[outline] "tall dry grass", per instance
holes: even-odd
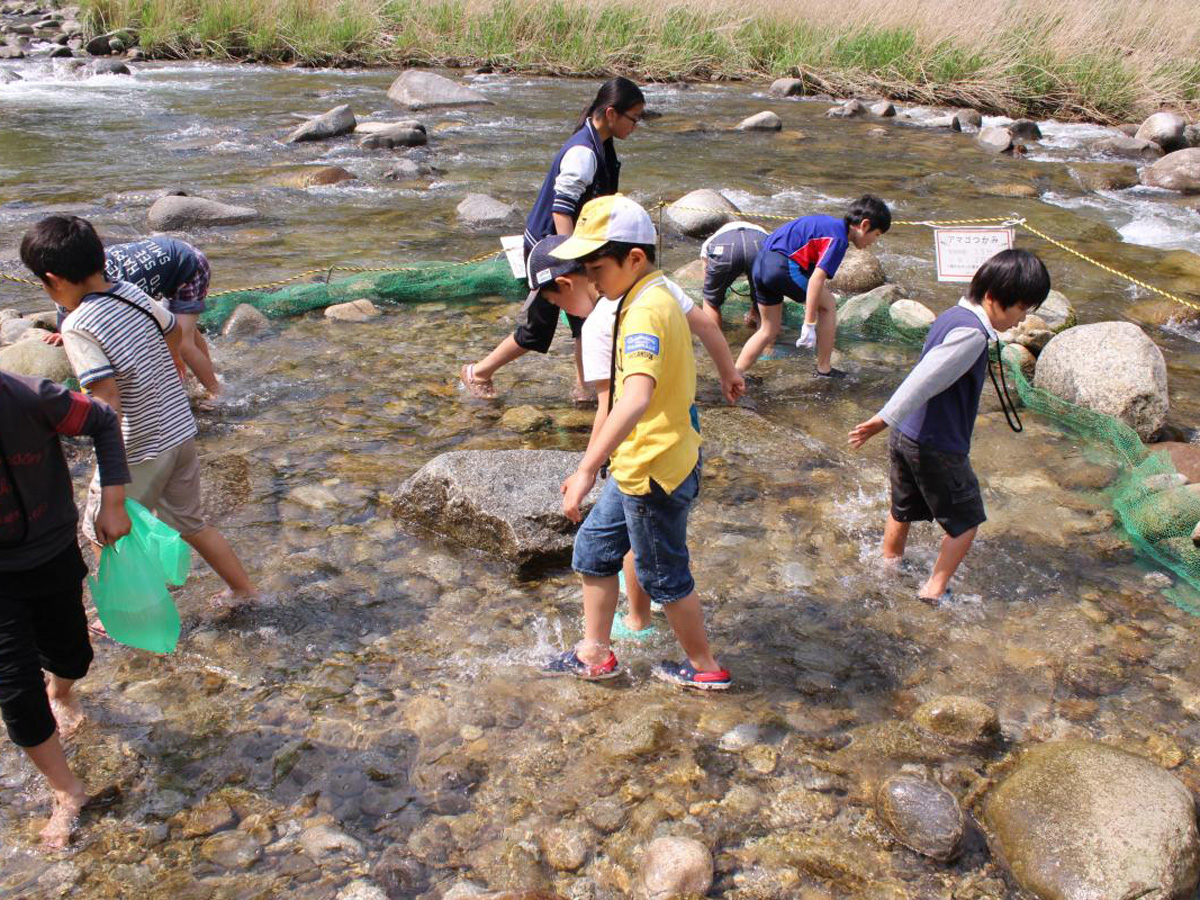
[[[732,10],[726,0],[671,0],[655,8],[628,0],[141,0],[82,0],[93,28],[137,28],[144,49],[162,56],[197,55],[324,64],[485,63],[522,70],[590,75],[627,74],[646,79],[763,77],[799,73],[816,89],[836,94],[872,93],[921,102],[975,105],[991,111],[1042,114],[1109,121],[1128,118],[1160,106],[1200,107],[1200,19],[1193,0],[854,0],[820,4],[793,0],[744,0]]]

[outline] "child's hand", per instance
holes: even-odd
[[[796,343],[796,348],[805,348],[812,349],[816,347],[817,339],[816,328],[815,324],[804,323],[801,330],[801,334]]]
[[[124,506],[124,486],[103,488],[100,507],[94,523],[97,542],[105,546],[112,544],[131,532],[131,522]]]
[[[63,341],[62,335],[56,332],[44,335],[40,338],[42,342],[53,346],[60,346]]]
[[[746,388],[745,380],[741,373],[734,369],[731,374],[721,377],[721,383],[723,396],[730,405],[736,404],[737,400],[745,394]]]
[[[582,517],[579,506],[595,484],[595,473],[582,469],[577,470],[563,482],[560,489],[563,495],[563,515],[576,524],[582,521]]]
[[[861,448],[869,439],[887,427],[887,423],[878,416],[874,417],[856,426],[849,434],[849,444],[856,449]]]

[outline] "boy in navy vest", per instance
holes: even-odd
[[[987,370],[989,340],[1021,322],[1028,312],[1039,307],[1050,291],[1050,277],[1042,261],[1026,250],[1004,250],[977,269],[965,298],[934,320],[918,363],[878,415],[852,429],[848,440],[855,449],[888,426],[894,427],[889,445],[891,508],[884,534],[883,557],[887,564],[897,565],[903,555],[911,521],[937,521],[946,532],[932,574],[917,596],[932,603],[949,598],[948,584],[967,553],[980,524],[986,520],[981,493],[968,457],[972,433]]]

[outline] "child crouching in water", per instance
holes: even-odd
[[[588,277],[605,297],[617,298],[612,386],[615,402],[577,469],[563,484],[563,513],[574,522],[582,519],[579,508],[607,459],[610,476],[576,538],[572,567],[582,575],[585,637],[579,645],[548,662],[546,672],[596,680],[616,677],[621,669],[609,643],[618,601],[618,576],[626,553],[632,549],[639,583],[651,598],[661,603],[686,656],[683,661],[658,664],[654,676],[677,684],[708,690],[728,689],[731,675],[718,664],[709,647],[701,605],[690,570],[686,531],[688,511],[698,496],[700,484],[700,437],[691,416],[695,397],[695,364],[687,320],[654,264],[656,232],[647,212],[627,197],[616,195],[593,200],[584,207],[572,237],[551,253],[560,260],[581,259]]]
[[[882,556],[887,563],[898,564],[904,553],[911,521],[937,521],[945,533],[932,574],[920,590],[918,599],[934,603],[950,597],[948,586],[986,516],[980,490],[968,456],[975,421],[989,362],[988,345],[1001,333],[1018,324],[1044,301],[1050,289],[1050,275],[1040,259],[1026,250],[1005,250],[992,257],[976,271],[965,298],[941,315],[932,324],[920,360],[881,411],[849,432],[849,443],[857,449],[889,425],[894,428],[889,444],[891,509],[884,533]]]

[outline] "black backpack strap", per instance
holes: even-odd
[[[619,299],[614,313],[611,343],[610,372],[608,397],[607,402],[607,414],[611,414],[614,405],[616,370],[616,363],[618,344],[618,337],[620,325],[619,319],[627,294]],[[607,478],[609,466],[607,459],[599,471],[602,478]]]
[[[158,332],[165,338],[166,332],[153,313],[134,302],[113,292],[103,291],[91,292],[88,296],[100,296],[112,298],[117,300],[123,304],[134,309],[151,320]]]

